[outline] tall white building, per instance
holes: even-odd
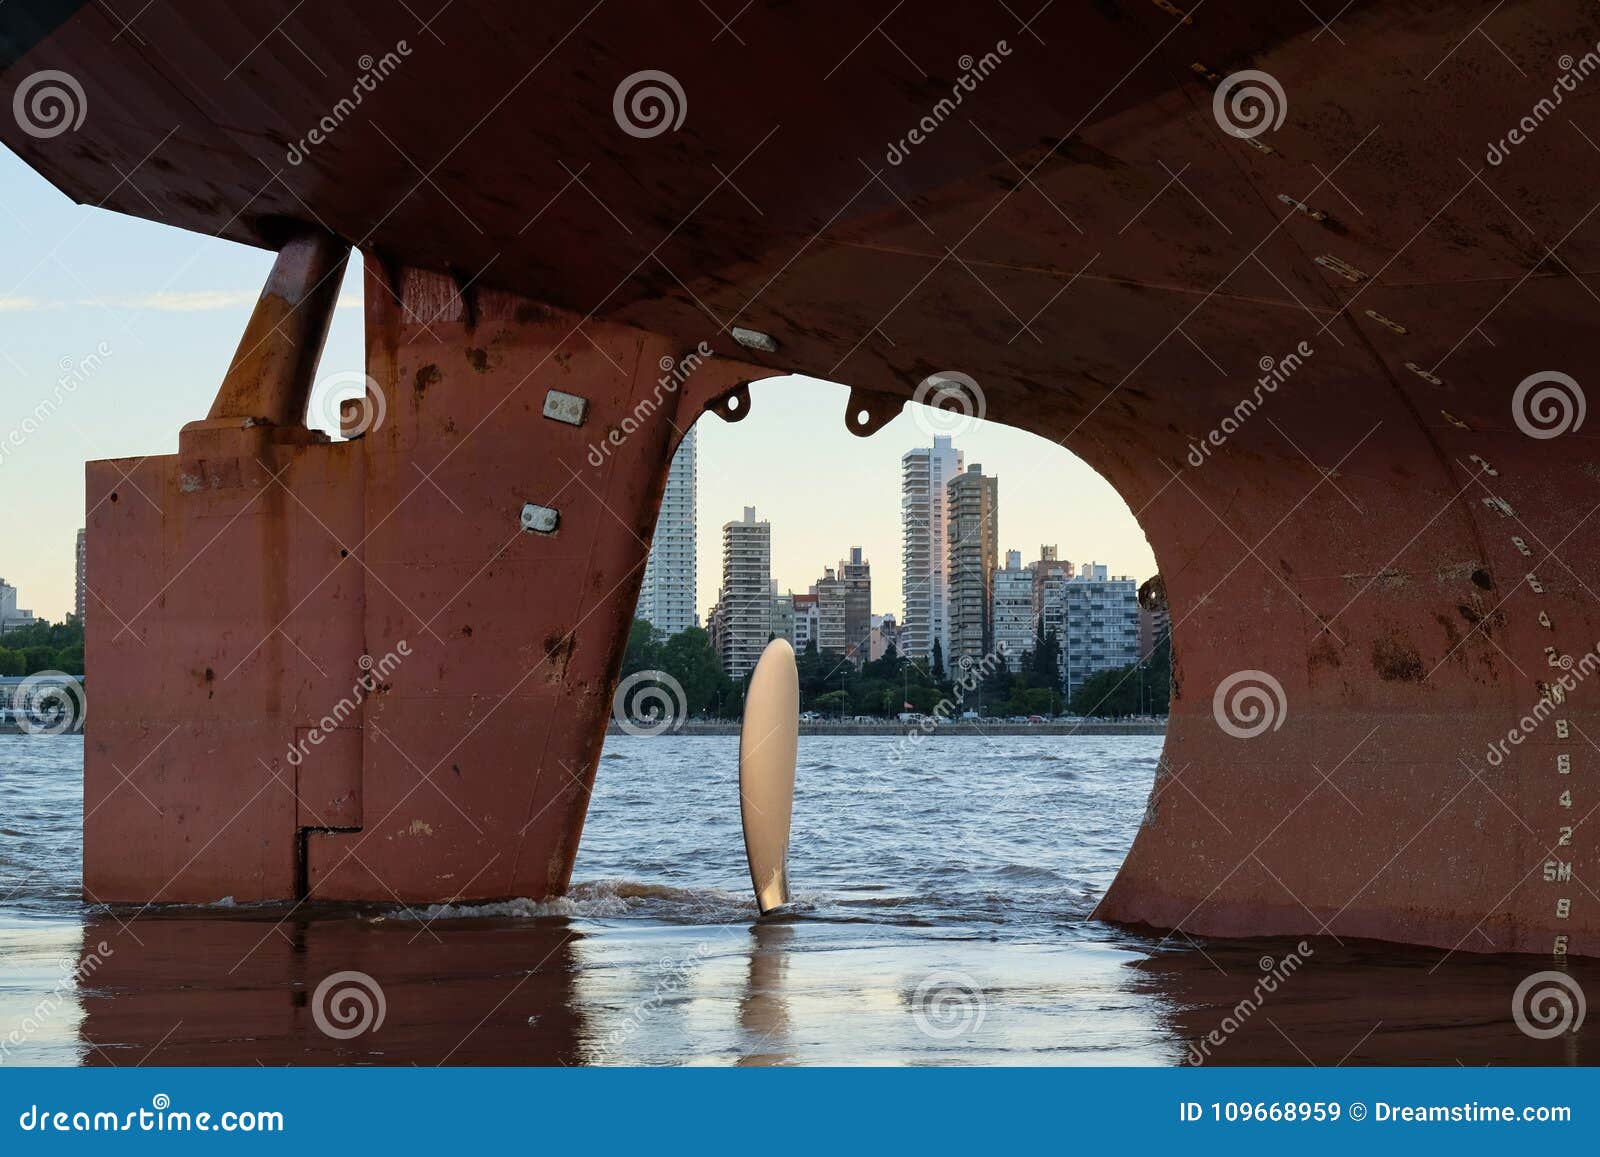
[[[719,618],[718,649],[724,671],[735,679],[741,678],[755,666],[767,644],[772,631],[773,594],[771,579],[771,535],[769,522],[757,521],[755,507],[745,507],[742,520],[723,524],[723,577],[717,612]]]
[[[996,649],[1003,649],[1006,666],[1013,672],[1019,671],[1024,652],[1033,650],[1036,619],[1034,612],[1034,568],[1022,566],[1021,551],[1007,551],[1005,568],[993,572],[993,636]]]
[[[699,624],[696,612],[697,582],[696,540],[697,528],[697,431],[691,427],[682,440],[671,465],[635,615],[669,636]]]
[[[1106,566],[1092,563],[1084,564],[1076,577],[1063,583],[1065,630],[1060,642],[1064,687],[1069,698],[1088,677],[1103,671],[1129,666],[1139,661],[1139,611],[1136,580],[1128,577],[1108,577]]]
[[[902,458],[903,599],[904,611],[900,625],[900,653],[907,658],[924,663],[930,659],[934,640],[938,639],[947,664],[951,653],[948,596],[947,485],[963,468],[963,453],[952,448],[950,436],[935,436],[933,446],[909,450]]]

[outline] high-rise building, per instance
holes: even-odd
[[[817,641],[819,651],[838,656],[845,654],[846,643],[845,610],[845,589],[834,568],[828,567],[821,578],[809,589],[816,599],[817,613]]]
[[[946,654],[950,669],[966,660],[976,665],[993,649],[992,586],[998,555],[998,478],[983,475],[981,465],[973,464],[950,480],[947,488],[950,646]]]
[[[810,644],[818,641],[820,629],[820,620],[817,594],[813,593],[793,595],[794,611],[794,630],[792,642],[797,654],[804,652]]]
[[[652,544],[647,560],[635,617],[646,620],[668,636],[699,624],[695,609],[697,594],[697,446],[695,429],[691,428],[685,435],[672,461]]]
[[[770,523],[756,520],[756,507],[745,507],[742,520],[723,524],[723,576],[717,611],[719,618],[719,653],[724,671],[734,678],[741,678],[756,665],[769,639],[772,621],[771,550]]]
[[[995,570],[993,577],[993,606],[992,617],[994,646],[998,650],[1003,646],[1006,665],[1013,673],[1020,670],[1024,652],[1035,649],[1034,637],[1037,620],[1034,610],[1034,569],[1022,566],[1020,551],[1007,551],[1005,568]]]
[[[18,590],[0,577],[0,634],[22,627],[32,625],[37,619],[31,610],[20,609],[17,604]]]
[[[936,638],[947,661],[950,653],[948,606],[947,485],[962,469],[963,453],[952,448],[950,436],[936,436],[932,447],[920,447],[909,451],[902,457],[902,565],[904,612],[900,622],[900,654],[921,664],[929,661]]]
[[[77,533],[75,575],[76,579],[75,614],[80,625],[85,622],[87,593],[86,578],[86,530],[80,529]]]
[[[862,547],[852,547],[848,558],[840,561],[837,568],[826,568],[824,575],[810,590],[817,598],[818,650],[843,656],[859,668],[869,656],[872,630],[870,564],[864,559]]]
[[[852,546],[847,560],[841,560],[838,571],[839,580],[844,589],[844,609],[845,653],[859,667],[869,658],[872,624],[871,601],[871,564],[864,559],[862,546]]]
[[[1048,580],[1053,577],[1070,579],[1074,574],[1074,566],[1070,561],[1059,559],[1057,545],[1041,545],[1039,549],[1039,557],[1032,567],[1034,578],[1034,612],[1036,621],[1043,616],[1045,609],[1045,590]]]
[[[1081,568],[1078,575],[1064,584],[1066,630],[1061,641],[1061,657],[1064,675],[1064,688],[1069,698],[1085,680],[1100,672],[1128,666],[1139,660],[1137,583],[1131,577],[1108,577],[1107,567],[1090,562]]]

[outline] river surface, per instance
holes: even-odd
[[[898,768],[889,763],[896,737],[806,737],[801,740],[789,879],[798,903],[782,916],[757,921],[743,857],[736,786],[737,738],[611,736],[606,743],[570,895],[564,900],[425,908],[240,906],[108,908],[80,900],[82,737],[0,736],[0,1064],[1076,1064],[1569,1064],[1600,1060],[1592,1027],[1540,1041],[1512,1021],[1515,986],[1549,961],[1484,957],[1349,941],[1198,941],[1112,928],[1090,918],[1136,833],[1163,741],[1149,736],[929,738]],[[1600,971],[1574,961],[1570,975],[1600,996]]]

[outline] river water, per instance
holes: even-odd
[[[1089,918],[1131,842],[1150,793],[1161,737],[933,737],[893,768],[894,737],[802,737],[790,867],[794,911],[757,921],[742,853],[733,737],[608,737],[570,894],[556,903],[511,902],[423,909],[212,905],[204,908],[107,909],[80,900],[82,738],[0,736],[0,1064],[1093,1064],[1584,1063],[1592,1029],[1536,1040],[1513,1023],[1512,991],[1545,963],[1333,940],[1210,942],[1112,928]],[[1600,971],[1574,961],[1571,976],[1600,995]]]

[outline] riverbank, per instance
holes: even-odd
[[[996,720],[978,721],[951,721],[925,731],[918,724],[889,721],[860,722],[820,721],[801,721],[800,729],[801,736],[901,736],[914,731],[932,736],[1050,736],[1083,735],[1104,736],[1165,735],[1166,720],[1125,721],[1091,720],[1051,722],[1039,724],[1010,723]],[[689,737],[738,735],[741,728],[738,722],[687,721],[668,733]],[[628,734],[614,720],[607,731],[612,735]]]

